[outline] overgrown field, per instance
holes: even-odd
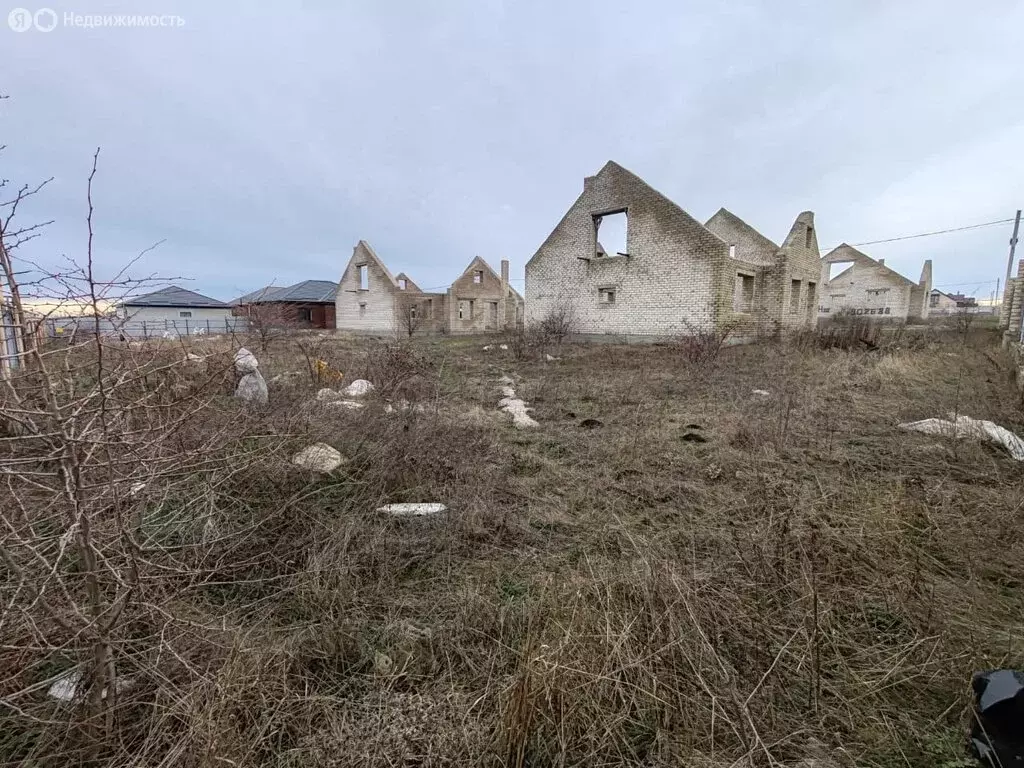
[[[106,351],[107,372],[95,372],[92,346],[74,351],[69,368],[51,367],[53,411],[37,377],[22,381],[21,401],[2,400],[7,413],[32,411],[47,433],[11,427],[2,444],[3,584],[0,590],[0,763],[12,765],[281,766],[955,766],[963,759],[970,676],[975,669],[1024,665],[1021,577],[1024,549],[1022,468],[996,447],[898,431],[897,423],[959,412],[1024,433],[1024,413],[992,331],[905,335],[874,350],[819,349],[812,339],[732,347],[697,363],[680,345],[567,344],[523,359],[477,338],[386,342],[340,336],[282,337],[255,351],[267,379],[290,370],[303,374],[270,385],[270,408],[253,412],[233,399],[229,342],[203,340]],[[362,410],[331,407],[317,401],[307,356],[378,385]],[[349,461],[329,476],[292,467],[290,456],[316,440],[335,446]],[[519,431],[496,409],[500,377],[509,376],[541,426]],[[444,502],[450,510],[436,517],[400,520],[374,511],[382,502]],[[61,704],[46,695],[52,680],[77,663],[87,672],[74,701]],[[182,363],[186,350],[205,358]]]

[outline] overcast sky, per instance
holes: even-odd
[[[778,243],[800,210],[815,210],[820,246],[859,242],[1009,218],[1024,201],[1024,73],[1019,54],[1024,2],[916,0],[580,2],[464,0],[275,3],[50,1],[61,22],[51,32],[0,30],[0,91],[11,97],[0,106],[0,177],[26,183],[56,177],[23,216],[57,221],[24,254],[48,263],[84,252],[85,181],[94,148],[103,147],[94,194],[97,261],[110,271],[156,241],[165,241],[131,273],[191,277],[180,284],[224,300],[266,284],[338,278],[358,239],[368,240],[394,272],[405,271],[423,288],[446,286],[478,254],[494,264],[507,257],[521,289],[524,265],[582,189],[583,178],[614,158],[703,221],[724,205]],[[934,259],[934,284],[988,296],[1005,270],[1010,224],[968,232],[864,248],[916,281],[924,258]],[[184,26],[84,29],[62,24],[64,14],[175,14]]]

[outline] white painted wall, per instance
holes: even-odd
[[[230,308],[185,308],[163,307],[122,307],[118,313],[134,326],[146,322],[147,332],[161,332],[165,329],[174,329],[183,334],[187,325],[190,333],[197,328],[206,328],[209,321],[210,333],[224,332],[226,320],[238,321],[232,317]],[[182,317],[180,313],[191,313],[191,317]]]

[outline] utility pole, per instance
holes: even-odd
[[[1012,270],[1015,254],[1015,249],[1018,239],[1018,235],[1021,217],[1021,210],[1017,209],[1014,224],[1012,237],[1010,241],[1010,246],[1005,281],[1007,287],[1012,276]]]
[[[1015,217],[1012,238],[1011,236],[1009,253],[1004,285],[1003,287],[1004,295],[1000,298],[999,327],[1002,329],[1008,329],[1010,324],[1009,313],[1010,308],[1006,299],[1005,293],[1009,290],[1016,245],[1018,238],[1019,227],[1021,215],[1021,211],[1018,209]]]

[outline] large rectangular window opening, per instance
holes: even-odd
[[[854,262],[851,261],[847,262],[833,262],[829,264],[828,279],[831,281],[849,269],[854,265]]]
[[[791,280],[790,312],[792,314],[796,314],[799,312],[800,304],[800,300],[801,280]]]
[[[359,290],[368,290],[369,286],[368,281],[368,264],[357,265],[358,272],[359,286]]]
[[[805,239],[805,246],[808,250],[812,248],[813,238],[813,227],[808,226],[806,230]]]
[[[753,311],[754,295],[754,276],[738,273],[736,277],[734,300],[734,311],[738,313],[749,313]]]
[[[817,305],[818,301],[816,293],[816,282],[808,282],[807,287],[807,298],[806,302],[808,319],[814,320],[817,315]]]
[[[628,217],[627,210],[622,210],[594,216],[595,245],[595,257],[628,256]]]
[[[599,303],[604,304],[614,304],[616,300],[616,291],[614,287],[606,287],[604,288],[600,288],[598,292]]]

